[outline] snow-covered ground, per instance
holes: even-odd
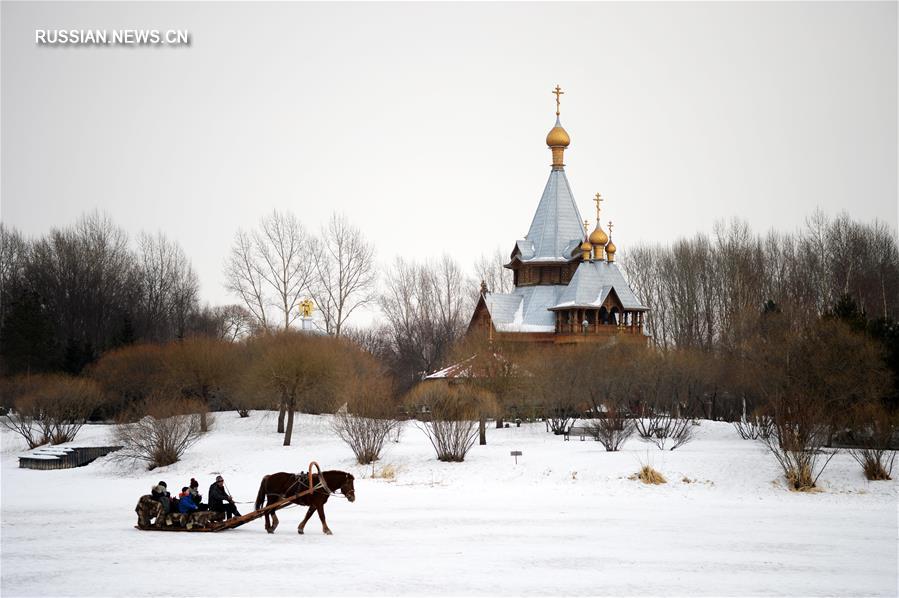
[[[759,443],[741,440],[729,424],[702,422],[695,441],[671,453],[633,439],[618,453],[606,453],[597,441],[566,441],[545,432],[543,423],[488,431],[488,446],[475,446],[463,464],[438,463],[423,433],[408,423],[399,443],[389,445],[376,469],[389,464],[396,469],[395,479],[372,478],[372,467],[357,466],[349,449],[332,434],[327,416],[299,416],[292,447],[281,447],[272,413],[255,412],[247,420],[230,413],[217,414],[214,428],[176,465],[148,472],[103,458],[81,469],[49,471],[18,469],[16,456],[24,452],[19,437],[2,431],[2,523],[0,572],[2,596],[497,595],[779,595],[802,596],[897,595],[897,482],[867,482],[848,454],[835,457],[819,482],[822,493],[796,493],[785,490],[775,462]],[[220,472],[237,501],[253,501],[263,474],[304,469],[311,459],[328,469],[343,469],[356,475],[356,503],[332,498],[325,507],[334,536],[324,536],[316,516],[301,537],[294,530],[306,508],[281,511],[281,526],[274,536],[265,533],[261,519],[235,530],[212,534],[142,532],[134,529],[136,500],[161,478],[175,491],[196,476],[203,492]],[[648,486],[627,478],[643,463],[651,464],[669,479],[665,486]],[[73,445],[108,445],[108,426],[87,426]],[[522,450],[517,466],[509,453]]]

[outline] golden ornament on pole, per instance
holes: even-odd
[[[303,317],[306,318],[310,318],[314,309],[314,304],[312,300],[308,298],[300,302],[299,306]]]

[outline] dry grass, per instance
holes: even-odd
[[[655,485],[668,483],[662,474],[649,465],[643,465],[639,471],[628,478],[630,479],[639,480],[645,484],[653,484]]]
[[[817,492],[821,490],[815,486],[815,480],[812,475],[812,471],[810,466],[803,464],[802,466],[790,469],[785,476],[787,480],[789,489],[798,492]]]
[[[395,466],[391,464],[386,464],[379,468],[376,468],[373,466],[371,478],[376,479],[395,480],[397,471]]]

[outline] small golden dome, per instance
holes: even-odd
[[[580,246],[580,250],[583,251],[592,251],[593,246],[592,245],[589,241],[585,239]]]
[[[548,134],[546,138],[546,144],[550,147],[568,147],[570,143],[570,138],[566,130],[562,127],[558,118],[555,125]]]
[[[617,249],[613,242],[610,240],[608,244],[606,246],[606,252],[609,254],[614,254],[617,250]]]
[[[609,242],[609,238],[599,225],[597,223],[597,226],[594,230],[589,236],[589,240],[593,245],[604,246]]]

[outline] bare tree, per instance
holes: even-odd
[[[476,279],[485,282],[490,292],[501,293],[507,293],[513,291],[513,278],[511,270],[502,266],[510,260],[501,248],[496,248],[494,252],[489,256],[482,254],[474,264],[474,271]]]
[[[419,264],[398,258],[387,273],[385,287],[379,299],[379,304],[384,314],[391,344],[392,366],[402,390],[411,387],[423,374],[435,371],[447,355],[450,348],[463,334],[474,306],[478,286],[465,277],[460,267],[451,257],[444,255],[439,261]]]
[[[99,353],[115,345],[121,331],[125,317],[130,311],[138,285],[136,284],[133,255],[129,248],[126,234],[105,216],[95,212],[82,218],[72,229],[55,230],[34,244],[26,275],[30,285],[54,319],[56,334],[63,348],[62,360],[66,370],[76,373]]]
[[[0,223],[0,327],[3,322],[11,301],[24,285],[24,279],[28,257],[29,245],[18,231],[1,222]]]
[[[152,341],[161,342],[184,337],[189,316],[198,309],[199,283],[197,276],[182,249],[176,242],[169,241],[163,234],[152,235],[142,232],[138,238],[138,246],[136,275],[140,289],[136,303],[137,334],[141,338]]]
[[[336,337],[340,337],[346,321],[357,309],[375,300],[374,287],[376,276],[374,265],[374,246],[364,238],[362,231],[351,224],[345,215],[332,214],[327,226],[322,229],[320,237],[313,243],[314,267],[314,282],[311,286],[313,298],[322,315],[326,332]]]
[[[276,326],[286,331],[301,314],[295,308],[301,298],[308,293],[314,267],[310,241],[302,225],[293,214],[274,211],[261,220],[259,229],[251,233],[238,230],[225,270],[227,288],[238,297],[254,318],[259,327],[265,329]]]
[[[240,229],[237,234],[225,267],[226,287],[241,300],[243,304],[254,319],[257,326],[262,329],[268,329],[270,324],[269,305],[265,283],[261,273],[261,268],[257,260],[253,236]]]
[[[213,308],[213,312],[219,325],[215,337],[230,342],[236,342],[243,339],[253,332],[253,320],[251,315],[246,309],[239,305],[230,305],[220,306]]]

